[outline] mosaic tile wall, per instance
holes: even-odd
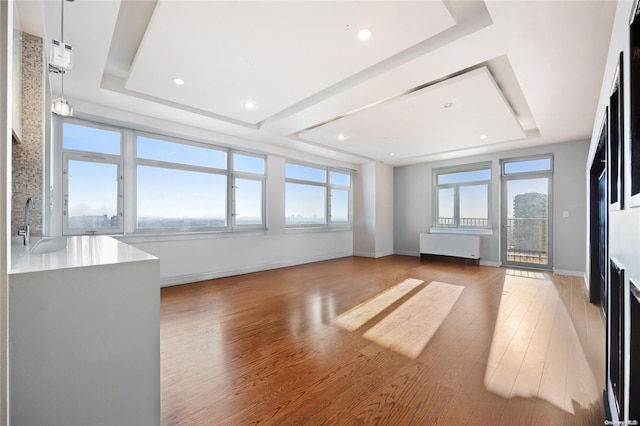
[[[25,201],[32,196],[36,203],[36,208],[30,210],[30,217],[31,235],[42,235],[43,154],[43,72],[44,68],[43,47],[43,38],[26,33],[22,33],[22,66],[21,81],[22,137],[21,143],[12,146],[12,206],[11,229],[12,235],[17,235],[19,227],[23,226]]]

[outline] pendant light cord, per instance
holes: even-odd
[[[64,42],[64,1],[66,0],[61,0],[61,40],[60,40],[62,49],[65,49]],[[63,100],[64,98],[64,76],[65,70],[61,68],[61,96]]]

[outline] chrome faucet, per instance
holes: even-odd
[[[35,209],[35,202],[33,198],[29,197],[25,204],[25,217],[24,226],[19,229],[18,234],[19,235],[24,237],[24,245],[29,245],[30,241],[30,236],[29,213],[29,207],[31,206],[32,209]]]

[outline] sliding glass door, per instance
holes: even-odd
[[[552,194],[551,157],[541,159],[512,161],[503,162],[502,233],[502,256],[505,265],[547,269],[552,268],[552,237],[551,208]]]

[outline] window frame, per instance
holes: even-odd
[[[106,124],[82,118],[52,116],[54,136],[51,144],[50,159],[44,162],[51,175],[48,182],[51,188],[50,195],[51,232],[66,235],[102,234],[128,236],[144,236],[215,234],[219,233],[266,230],[268,225],[267,208],[267,197],[268,155],[255,151],[229,148],[197,139],[190,139],[158,133],[148,129],[141,129],[118,123]],[[139,228],[137,215],[138,177],[138,165],[168,169],[211,173],[226,176],[225,193],[226,206],[225,211],[226,223],[224,227],[176,227]],[[118,186],[118,228],[83,229],[69,228],[65,199],[69,197],[68,178],[64,173],[68,168],[68,160],[117,163],[119,179]],[[211,168],[167,161],[137,158],[137,136],[224,152],[226,156],[225,169],[213,167]],[[119,155],[107,154],[91,151],[64,149],[64,126],[67,123],[85,127],[118,132],[120,136]],[[238,224],[236,220],[236,179],[243,179],[261,182],[261,224]],[[233,170],[233,154],[262,159],[264,165],[263,173],[256,173]]]
[[[133,161],[134,185],[132,198],[134,205],[132,209],[133,233],[141,235],[148,234],[215,232],[221,232],[239,230],[259,230],[267,228],[266,207],[266,190],[267,160],[266,155],[222,147],[211,144],[142,131],[134,130],[133,134],[134,156]],[[137,204],[138,186],[137,174],[139,165],[174,170],[188,171],[226,176],[226,191],[225,226],[215,227],[180,227],[170,228],[166,227],[138,228],[138,208]],[[167,142],[224,152],[226,156],[226,169],[193,165],[141,158],[137,154],[138,136]],[[261,182],[261,215],[262,219],[260,224],[237,224],[236,217],[236,179],[247,179]],[[264,163],[264,174],[233,171],[233,154],[238,154],[262,159]]]
[[[135,234],[177,233],[178,232],[210,232],[230,230],[229,205],[229,198],[230,178],[228,169],[229,163],[229,150],[210,145],[162,135],[141,131],[133,131],[133,137],[134,155],[133,162],[134,184],[133,189],[134,193],[132,197],[133,206],[132,211],[133,230]],[[225,226],[215,227],[164,227],[142,228],[138,226],[138,166],[154,167],[164,169],[221,175],[226,177],[226,193],[225,200],[226,204],[225,213]],[[176,163],[160,160],[152,160],[138,157],[138,137],[143,137],[160,141],[174,143],[225,152],[226,157],[225,162],[227,169],[221,169],[213,167],[198,166],[181,163]]]
[[[431,230],[438,232],[449,231],[453,232],[460,231],[483,231],[492,230],[492,210],[491,206],[492,194],[492,175],[493,171],[491,162],[478,163],[433,169],[433,222]],[[477,186],[487,186],[487,226],[460,226],[460,187]],[[451,225],[443,225],[439,223],[440,190],[451,188],[454,190],[454,199],[453,214],[454,223]],[[460,182],[442,184],[438,184],[438,177],[442,175],[456,173],[480,171],[481,170],[488,170],[490,174],[489,178],[485,180],[472,180]]]
[[[266,194],[267,162],[266,156],[248,152],[236,150],[229,150],[227,159],[230,177],[228,181],[230,184],[230,199],[228,205],[230,210],[229,214],[230,222],[231,229],[266,229],[267,225]],[[261,183],[261,224],[237,224],[237,207],[236,203],[237,199],[237,179],[257,181]],[[235,171],[234,166],[234,154],[263,159],[264,163],[264,171],[262,174],[243,171]]]
[[[527,174],[545,173],[549,173],[553,174],[554,168],[554,158],[553,154],[544,154],[540,155],[535,155],[519,157],[513,157],[502,159],[500,160],[501,168],[501,176],[517,176]],[[545,159],[550,159],[550,165],[549,169],[518,172],[507,172],[506,169],[507,164],[514,163],[524,162],[536,160],[542,160]]]
[[[101,235],[122,234],[124,229],[124,144],[125,137],[123,128],[77,119],[69,118],[60,121],[59,130],[60,140],[59,144],[61,167],[61,203],[60,201],[62,235]],[[68,170],[70,161],[79,161],[106,164],[115,164],[117,168],[118,181],[117,186],[117,208],[118,226],[114,228],[70,228],[68,212],[69,182]],[[94,151],[73,150],[64,148],[64,123],[69,123],[80,126],[120,133],[120,155],[102,153]]]
[[[289,229],[302,228],[352,228],[352,218],[352,194],[353,172],[348,169],[320,165],[294,160],[285,160],[285,228]],[[286,217],[286,184],[289,183],[321,187],[325,188],[325,223],[321,224],[287,224]],[[320,182],[295,178],[289,178],[286,174],[286,164],[312,168],[325,171],[325,182]],[[346,222],[336,222],[332,220],[332,190],[346,190],[348,194],[347,207],[348,209]],[[331,183],[331,172],[335,172],[349,175],[349,186]]]

